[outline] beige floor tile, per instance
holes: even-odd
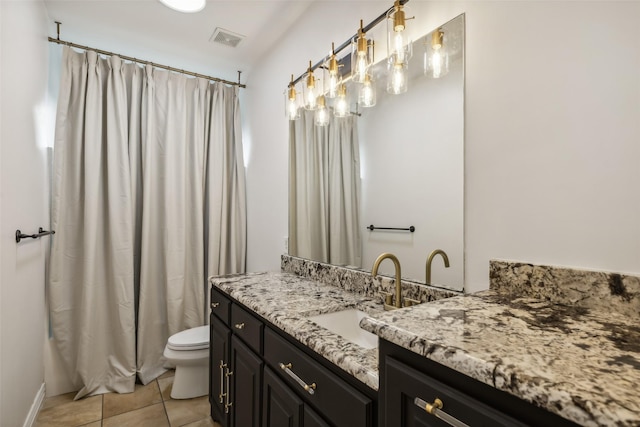
[[[190,399],[168,400],[164,402],[167,414],[168,415],[171,427],[179,427],[197,421],[202,420],[210,415],[210,407],[207,395],[199,398]]]
[[[174,369],[170,369],[162,375],[157,378],[158,380],[166,378],[172,377],[175,375],[175,371]]]
[[[158,381],[157,379],[162,397],[164,401],[172,400],[170,394],[172,389],[174,378],[175,377],[166,377],[168,378],[158,379]]]
[[[169,425],[164,408],[163,403],[159,403],[104,419],[102,426],[105,427],[169,427]]]
[[[100,420],[101,421],[96,421],[85,425],[80,427],[101,427],[102,425],[102,421]]]
[[[156,381],[153,381],[144,386],[139,384],[135,384],[135,389],[133,393],[109,393],[104,395],[103,417],[106,418],[148,406],[154,404],[162,402],[159,388]]]
[[[201,420],[187,424],[180,427],[221,427],[221,425],[215,422],[210,418],[212,417],[208,417]]]
[[[69,393],[69,394],[58,396],[45,400],[42,411],[41,409],[36,420],[36,427],[71,427],[82,426],[101,419],[102,417],[102,395],[94,396],[81,399],[77,401],[72,400],[75,393]]]
[[[45,398],[41,410],[67,403],[72,402],[77,392],[71,392],[64,394]]]

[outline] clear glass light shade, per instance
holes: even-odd
[[[387,84],[387,92],[393,94],[400,94],[406,92],[408,88],[408,63],[398,63],[394,62],[390,59],[388,63]]]
[[[376,92],[375,83],[372,79],[370,75],[367,75],[364,82],[359,88],[358,101],[361,107],[371,107],[375,106],[376,102]]]
[[[392,10],[387,14],[387,53],[389,58],[393,58],[393,62],[403,64],[408,63],[412,55],[412,39],[407,35],[406,26],[406,22],[404,6],[401,6],[397,0]]]
[[[206,5],[206,0],[158,0],[163,4],[168,7],[174,10],[185,13],[193,13],[201,11]]]
[[[358,36],[352,43],[352,55],[351,59],[352,73],[352,80],[358,83],[362,83],[367,75],[367,72],[373,60],[373,55],[371,45],[365,36],[365,34],[362,29],[362,19],[360,23],[361,27],[358,32]]]
[[[285,113],[286,117],[290,120],[297,120],[300,116],[300,104],[299,97],[294,87],[289,87],[285,93]]]
[[[328,73],[327,86],[327,90],[326,97],[329,98],[335,98],[337,94],[338,88],[340,84],[340,77],[337,73],[333,74],[330,72]]]
[[[424,61],[424,70],[425,74],[433,78],[439,78],[447,74],[449,70],[449,57],[444,40],[444,33],[439,29],[432,34],[431,43],[427,43]]]
[[[335,98],[340,82],[341,84],[341,79],[339,71],[339,65],[333,49],[333,43],[332,45],[332,49],[330,53],[329,59],[325,65],[326,75],[325,81],[327,82],[326,91],[326,98]]]
[[[347,117],[350,113],[350,103],[347,92],[346,87],[343,83],[338,89],[338,93],[334,101],[334,115],[337,117]]]
[[[313,74],[313,71],[309,71],[305,79],[305,83],[303,86],[303,96],[304,108],[308,110],[315,110],[317,105],[317,98],[319,91],[316,86],[315,78]]]
[[[330,114],[329,110],[326,106],[326,100],[324,95],[320,95],[317,100],[317,107],[314,114],[314,121],[316,126],[325,126],[329,124]]]

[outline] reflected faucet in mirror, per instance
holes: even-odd
[[[449,268],[450,264],[449,265],[449,260],[447,255],[442,249],[437,249],[432,251],[429,255],[427,259],[426,266],[426,273],[425,282],[427,285],[431,285],[431,276],[432,262],[434,257],[439,254],[441,255],[444,261],[445,268]]]

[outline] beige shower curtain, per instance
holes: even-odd
[[[289,253],[296,256],[339,265],[362,266],[362,243],[360,221],[360,168],[359,147],[356,116],[341,118],[332,117],[328,126],[323,127],[314,125],[313,111],[303,111],[299,120],[290,121],[289,140],[290,153],[289,200]]]
[[[168,336],[181,330],[205,324],[206,276],[245,270],[246,238],[246,216],[244,174],[237,88],[123,62],[117,57],[101,58],[93,52],[77,53],[65,47],[56,125],[52,211],[52,226],[56,231],[50,262],[50,301],[53,336],[72,381],[80,390],[76,397],[110,391],[133,392],[136,374],[145,384],[164,372],[162,352]]]

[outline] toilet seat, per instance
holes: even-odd
[[[207,325],[188,329],[173,335],[168,339],[167,348],[178,351],[182,351],[206,349],[209,347],[209,326]]]

